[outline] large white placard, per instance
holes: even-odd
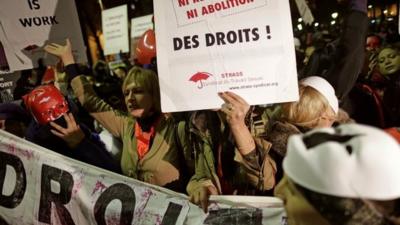
[[[167,112],[219,108],[223,102],[218,96],[217,92],[232,91],[240,95],[252,105],[293,101],[298,100],[297,76],[289,0],[209,0],[205,1],[195,0],[154,0],[156,36],[157,46],[157,60],[161,91],[162,111]]]
[[[105,43],[104,54],[107,55],[129,52],[129,41],[128,24],[127,5],[120,6],[109,9],[102,11],[102,26]]]
[[[211,225],[228,224],[283,225],[286,217],[282,201],[276,198],[266,197],[226,196],[212,196],[208,215],[204,214],[202,210],[189,202],[187,196],[162,188],[151,185],[70,159],[21,139],[0,130],[0,225],[38,224],[87,225],[97,224],[102,225],[108,224],[137,225],[180,225],[184,224],[193,225],[207,224]]]
[[[81,63],[87,62],[86,53],[86,49],[83,40],[79,20],[74,1],[68,0],[1,0],[0,3],[0,65],[0,72],[30,69],[38,66],[38,60],[43,59],[44,64],[55,64],[58,59],[54,56],[48,54],[42,49],[46,44],[54,42],[64,45],[66,38],[70,38],[73,48],[73,52],[77,61]]]

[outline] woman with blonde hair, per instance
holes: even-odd
[[[187,171],[183,167],[184,163],[183,156],[176,144],[175,122],[173,118],[166,115],[161,112],[160,103],[160,96],[157,75],[152,71],[137,67],[132,68],[128,73],[122,84],[122,90],[128,114],[114,109],[104,101],[97,96],[93,90],[92,86],[87,80],[85,76],[79,75],[72,53],[70,43],[67,39],[67,44],[64,46],[53,43],[45,47],[46,51],[60,57],[64,63],[66,72],[71,80],[71,85],[75,94],[85,109],[104,127],[114,136],[122,140],[123,145],[121,161],[121,167],[123,174],[142,181],[152,184],[165,187],[176,191],[185,192],[186,176],[184,175]]]
[[[282,104],[282,116],[285,121],[292,124],[303,128],[304,129],[309,129],[323,127],[330,127],[336,119],[336,115],[338,112],[338,102],[333,88],[327,81],[320,77],[314,76],[315,77],[310,77],[300,81],[299,90],[299,101]]]
[[[301,80],[299,86],[299,100],[295,102],[290,102],[281,104],[281,116],[270,124],[267,134],[267,140],[272,143],[270,154],[277,164],[278,168],[281,168],[281,163],[286,153],[288,138],[292,135],[306,132],[312,129],[317,128],[331,127],[339,118],[348,117],[345,112],[339,112],[339,107],[338,100],[335,94],[335,90],[323,77],[313,76]],[[278,169],[276,179],[278,181],[282,178],[283,174],[281,169]]]

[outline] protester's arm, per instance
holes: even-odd
[[[207,213],[207,211],[209,203],[209,199],[210,195],[218,195],[219,193],[216,187],[212,182],[210,179],[200,179],[202,180],[194,179],[190,180],[190,181],[187,186],[187,191],[189,195],[189,200],[200,207]]]
[[[335,88],[336,94],[340,100],[343,100],[348,94],[353,87],[361,70],[364,61],[365,45],[365,40],[368,28],[367,5],[367,0],[349,0],[349,11],[344,21],[342,32],[336,51],[332,59],[332,65],[328,70],[326,76],[327,79],[332,85]]]
[[[177,147],[178,145],[181,152],[182,150],[187,166],[188,172],[188,176],[192,176],[191,177],[186,187],[186,190],[189,196],[190,201],[195,204],[201,207],[206,213],[208,206],[208,200],[210,195],[215,195],[219,194],[218,190],[213,182],[216,179],[212,179],[213,173],[215,174],[214,163],[213,157],[207,159],[207,155],[212,156],[211,147],[197,149],[195,146],[197,144],[190,138],[191,134],[189,128],[187,119],[178,122],[176,128],[176,137]]]
[[[244,171],[246,175],[247,181],[255,188],[260,191],[264,191],[271,190],[276,184],[276,179],[277,167],[275,161],[270,157],[268,153],[271,147],[271,143],[261,138],[254,138],[256,145],[255,150],[247,155],[243,156],[237,151],[235,155],[235,161],[239,163]]]
[[[268,153],[271,147],[271,143],[262,139],[253,137],[245,123],[245,117],[250,108],[247,102],[239,96],[231,92],[227,92],[225,93],[219,93],[220,97],[225,101],[225,103],[220,110],[225,113],[227,122],[230,128],[234,138],[236,147],[235,161],[239,162],[243,169],[245,170],[248,181],[251,185],[260,190],[263,191],[272,189],[275,185],[275,175],[277,171],[276,165],[272,158],[269,157]]]
[[[234,138],[236,147],[239,151],[241,155],[246,155],[254,151],[256,147],[255,142],[250,132],[245,123],[245,118],[250,108],[250,106],[244,99],[232,92],[225,92],[223,93],[219,93],[219,96],[223,99],[225,103],[222,107],[221,110],[225,115],[226,120],[230,128]]]
[[[106,150],[104,144],[94,138],[88,129],[84,132],[82,129],[76,122],[72,114],[70,113],[63,116],[68,127],[63,127],[53,122],[49,123],[52,127],[51,132],[55,135],[59,137],[64,140],[71,150],[70,154],[75,158],[92,165],[106,169],[115,172],[120,173],[121,171],[120,166],[114,160],[110,154]]]
[[[107,129],[113,136],[117,137],[121,137],[127,117],[122,113],[113,109],[110,105],[97,96],[92,86],[88,81],[85,76],[79,74],[79,71],[73,56],[71,47],[71,43],[67,39],[67,44],[63,46],[53,43],[45,46],[45,50],[50,53],[55,55],[61,58],[63,62],[65,67],[65,71],[71,83],[72,88],[76,96],[82,105],[90,114],[93,117]]]

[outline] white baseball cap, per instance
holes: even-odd
[[[375,200],[391,200],[400,198],[400,146],[392,137],[379,129],[367,126],[354,124],[347,124],[334,128],[330,128],[316,129],[303,135],[294,135],[289,138],[287,155],[283,163],[283,167],[285,172],[290,179],[297,184],[312,191],[323,194],[347,198],[357,198]]]
[[[339,105],[338,100],[335,94],[335,91],[331,84],[323,78],[318,76],[311,76],[301,80],[300,83],[305,86],[309,86],[313,88],[323,95],[327,100],[329,104],[335,113],[337,114],[339,110]]]

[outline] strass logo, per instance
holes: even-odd
[[[198,72],[196,73],[190,77],[189,81],[191,81],[197,84],[197,88],[200,89],[202,89],[204,86],[203,81],[207,80],[210,77],[212,77],[212,74],[205,72]]]

